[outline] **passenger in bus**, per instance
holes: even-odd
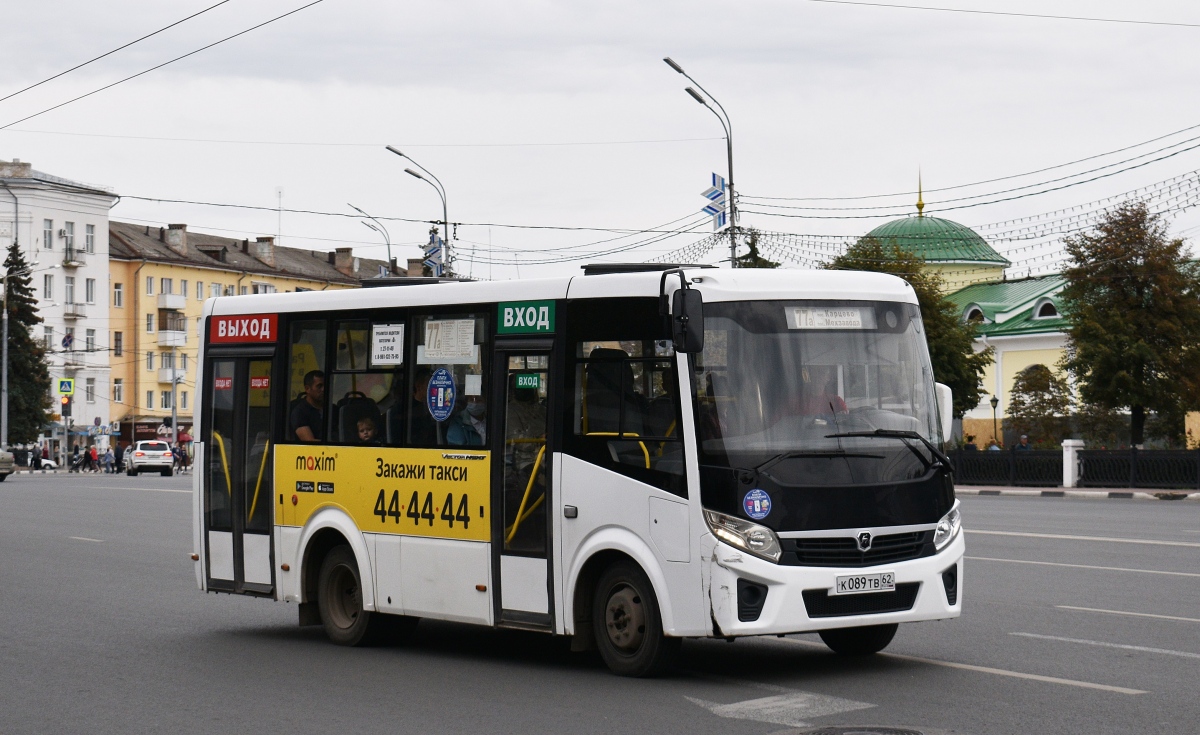
[[[377,430],[375,419],[369,416],[364,416],[356,422],[357,435],[359,443],[366,445],[378,445]]]
[[[438,434],[437,424],[430,413],[427,403],[428,384],[432,375],[432,369],[428,366],[421,365],[414,370],[412,398],[410,408],[410,444],[414,446],[433,446],[437,444]]]
[[[324,372],[317,370],[311,370],[304,377],[304,392],[301,400],[296,401],[290,411],[288,424],[292,440],[302,442],[321,442],[324,438],[324,418],[323,414],[325,381]]]
[[[449,422],[446,432],[446,439],[448,444],[456,446],[483,446],[486,440],[486,402],[482,396],[475,395],[467,397],[467,404],[464,410],[454,415]]]

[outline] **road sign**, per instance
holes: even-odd
[[[75,391],[74,378],[64,378],[57,381],[58,386],[57,391],[58,395],[68,396],[73,395]]]
[[[61,339],[61,344],[63,348],[69,350],[72,346],[74,338],[72,334],[67,334]]]
[[[712,185],[701,193],[710,203],[703,207],[701,211],[706,214],[711,215],[713,219],[713,230],[718,231],[725,227],[728,223],[726,211],[727,206],[726,191],[726,183],[724,178],[713,172],[712,177]]]

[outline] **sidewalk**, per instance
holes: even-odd
[[[955,492],[960,495],[1055,497],[1103,499],[1179,500],[1200,501],[1200,490],[1188,489],[1173,489],[1121,488],[1107,489],[1039,488],[1004,486],[956,486]]]

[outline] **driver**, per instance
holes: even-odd
[[[837,391],[838,384],[836,366],[810,366],[804,372],[804,379],[802,383],[799,411],[800,415],[826,415],[842,413],[848,413],[848,407]]]

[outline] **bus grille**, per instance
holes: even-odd
[[[829,595],[828,589],[818,589],[804,590],[802,594],[808,616],[814,618],[861,615],[877,613],[908,611],[914,606],[920,584],[918,582],[896,584],[896,591],[851,595]]]
[[[934,554],[931,531],[912,532],[877,536],[873,539],[871,548],[865,552],[859,551],[856,539],[848,537],[812,537],[792,539],[780,539],[783,553],[780,559],[780,564],[798,566],[863,567],[911,560]]]

